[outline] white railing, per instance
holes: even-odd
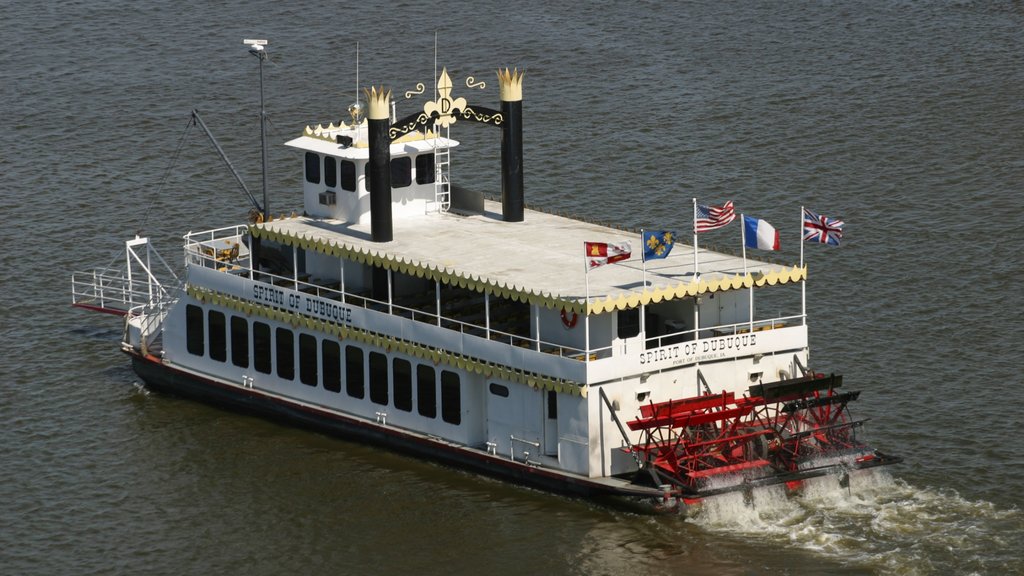
[[[236,225],[228,227],[187,234],[184,237],[185,242],[184,246],[185,260],[188,265],[197,265],[234,273],[244,273],[251,276],[252,270],[248,246],[243,242],[243,238],[248,232],[248,225]]]
[[[170,294],[165,284],[175,287],[180,283],[174,271],[151,246],[148,238],[136,238],[125,242],[124,265],[118,268],[110,267],[98,268],[91,271],[77,271],[72,273],[72,305],[113,313],[124,314],[136,306],[148,304],[169,298]]]
[[[466,321],[455,317],[411,307],[373,298],[365,294],[348,292],[332,287],[333,281],[289,277],[263,272],[252,274],[254,280],[293,290],[314,296],[338,301],[345,304],[373,310],[453,330],[464,334],[483,338],[517,347],[534,350],[568,358],[583,360],[586,354],[583,349],[503,331],[471,321]],[[241,265],[237,270],[217,270],[222,272],[250,278],[251,270]],[[598,350],[591,350],[591,355],[611,356],[611,346]],[[209,260],[207,256],[199,259],[204,261]]]
[[[485,324],[486,319],[472,313],[472,320],[438,312],[433,299],[429,309],[407,306],[391,301],[376,299],[363,292],[358,294],[344,290],[339,280],[311,278],[308,274],[295,274],[287,276],[252,269],[248,249],[241,240],[247,232],[247,226],[239,225],[185,235],[185,253],[188,264],[222,273],[245,278],[321,298],[394,316],[398,316],[514,347],[581,361],[590,361],[613,357],[616,344],[586,350],[525,335],[501,330]],[[777,317],[678,331],[644,339],[644,349],[654,349],[677,343],[728,335],[803,324],[803,317],[799,315]],[[230,255],[230,246],[241,246],[238,252]]]
[[[799,325],[803,323],[803,315],[793,315],[774,318],[743,322],[691,329],[663,334],[645,339],[645,349],[653,349],[681,342],[688,342],[693,340],[748,333]]]
[[[124,269],[106,268],[99,268],[91,271],[77,271],[72,273],[72,303],[77,306],[87,307],[110,312],[125,313],[137,303],[149,302],[150,292],[148,279],[130,279]]]

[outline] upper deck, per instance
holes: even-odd
[[[379,265],[420,276],[428,274],[477,290],[525,297],[531,301],[591,313],[632,308],[644,304],[710,292],[738,289],[749,286],[792,282],[804,279],[804,269],[750,259],[702,248],[698,248],[699,275],[695,276],[693,245],[677,243],[668,258],[642,262],[640,234],[534,210],[526,210],[525,222],[503,222],[500,216],[500,203],[485,200],[483,214],[436,213],[395,221],[394,241],[383,243],[372,242],[369,225],[303,217],[278,220],[254,226],[254,234],[290,244],[296,243],[303,248],[326,251],[336,248],[345,253],[356,253]],[[631,259],[586,271],[584,242],[630,243],[633,251]]]

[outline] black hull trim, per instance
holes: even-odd
[[[150,389],[201,401],[210,404],[310,428],[353,440],[369,443],[396,451],[555,493],[591,498],[612,497],[646,500],[663,497],[661,490],[607,479],[596,481],[580,476],[522,464],[478,450],[438,440],[399,429],[357,419],[309,406],[291,402],[198,376],[164,364],[157,358],[128,351],[135,371]]]

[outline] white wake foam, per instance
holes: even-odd
[[[848,487],[842,487],[836,475],[807,480],[800,492],[791,495],[783,485],[752,489],[749,493],[730,493],[705,499],[700,505],[690,510],[687,520],[709,531],[763,538],[766,542],[809,550],[886,573],[913,574],[951,573],[1024,573],[1024,561],[1007,538],[1008,534],[1020,534],[1024,527],[1024,514],[1019,510],[998,510],[989,502],[970,502],[949,490],[918,489],[892,477],[886,469],[876,468],[851,472]]]

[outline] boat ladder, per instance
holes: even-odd
[[[434,160],[435,168],[435,198],[430,210],[442,213],[448,212],[450,205],[450,194],[451,190],[450,177],[450,148],[448,144],[449,130],[448,126],[443,128],[444,146],[439,146],[442,136],[441,127],[434,125],[433,130]]]

